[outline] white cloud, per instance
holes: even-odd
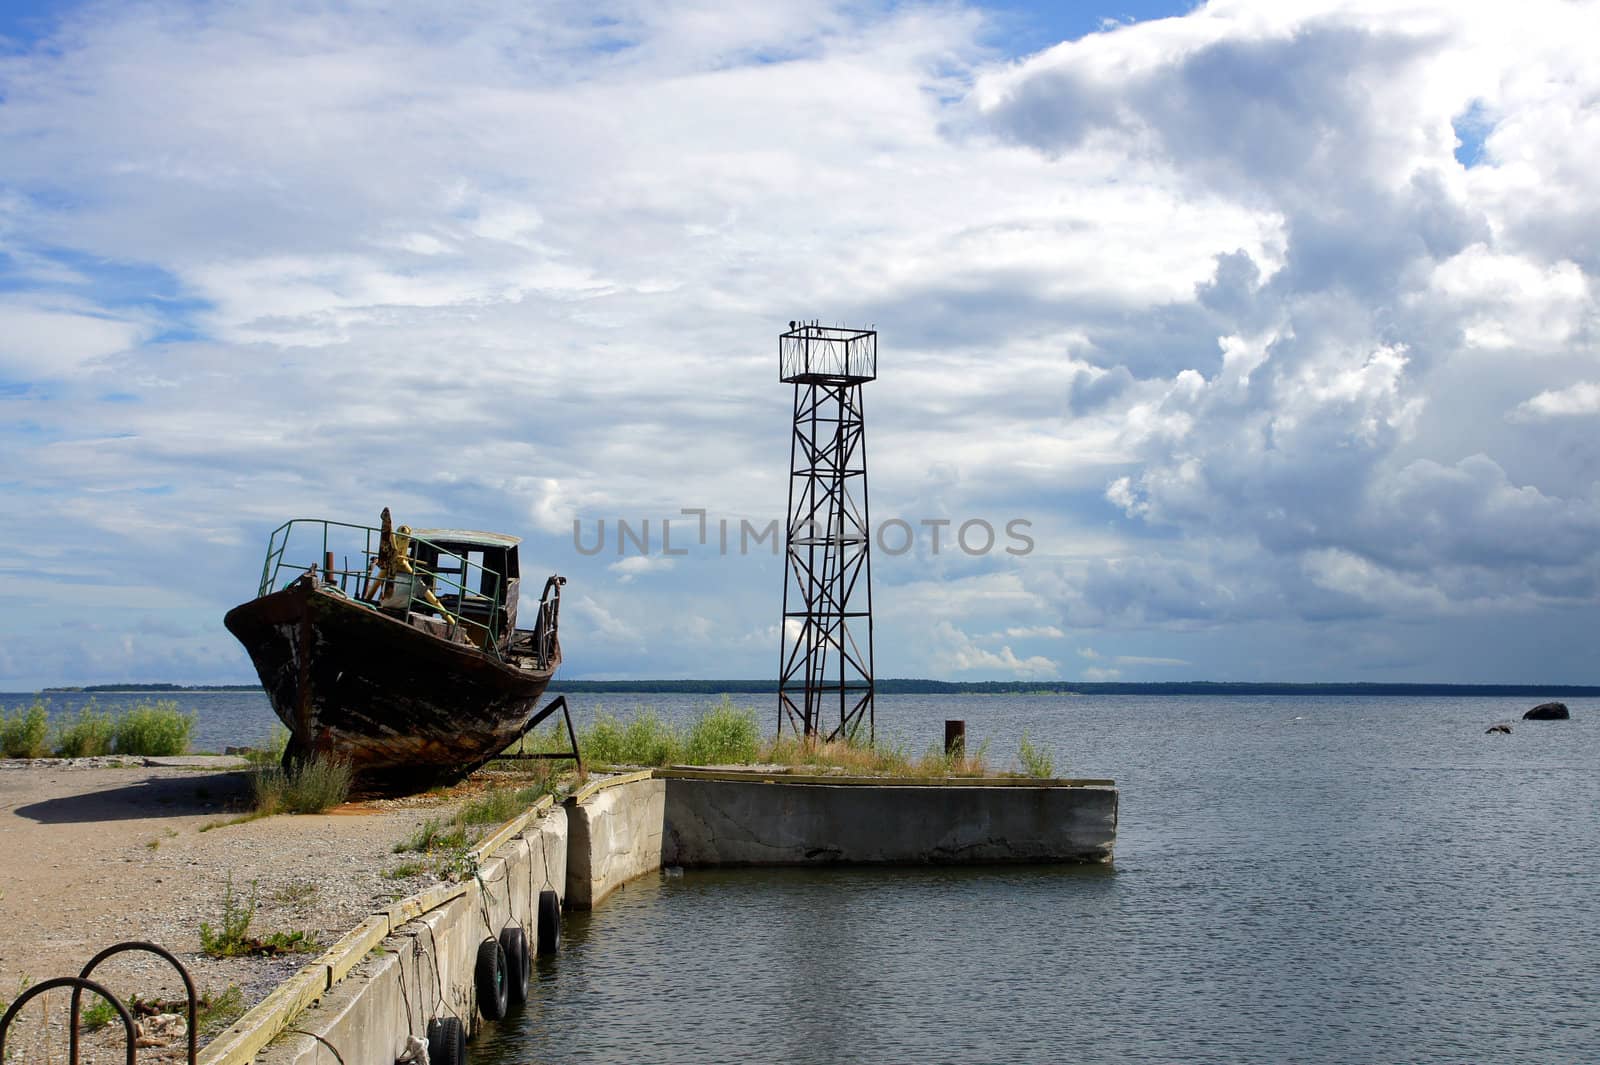
[[[1018,657],[1007,645],[994,652],[981,648],[966,634],[948,622],[941,622],[934,628],[934,635],[940,646],[940,651],[949,663],[949,667],[957,672],[981,671],[987,673],[998,673],[1004,676],[1024,678],[1053,677],[1058,675],[1058,667],[1055,662],[1043,656]]]
[[[12,297],[0,298],[0,374],[20,379],[47,379],[76,375],[89,363],[133,348],[152,332],[148,324],[126,319],[77,299]]]
[[[618,576],[619,583],[628,583],[641,576],[668,571],[674,567],[676,561],[670,557],[645,555],[632,555],[610,564],[607,568]]]
[[[1600,383],[1581,381],[1564,388],[1544,391],[1520,404],[1507,417],[1514,421],[1536,421],[1600,413]]]
[[[762,642],[703,666],[690,633],[642,618],[701,616],[726,633],[775,625],[779,560],[762,555],[690,562],[575,553],[571,521],[674,516],[686,505],[763,523],[783,510],[789,396],[774,378],[772,328],[804,313],[880,326],[882,379],[867,388],[875,515],[1030,517],[1039,549],[1029,557],[875,559],[880,664],[924,671],[1043,669],[1002,643],[1111,631],[1127,667],[1161,668],[1175,635],[1272,623],[1312,661],[1333,647],[1318,634],[1350,617],[1456,618],[1515,607],[1521,629],[1566,627],[1596,603],[1594,455],[1581,414],[1597,412],[1595,274],[1599,69],[1573,44],[1600,31],[1595,6],[1538,2],[1513,9],[1341,2],[1210,3],[1183,17],[1122,26],[1028,56],[996,56],[977,9],[793,1],[727,20],[702,3],[634,5],[305,10],[287,21],[273,4],[97,6],[69,16],[55,39],[0,58],[0,242],[9,293],[0,302],[0,440],[6,467],[0,546],[20,561],[57,549],[120,572],[155,566],[217,614],[248,587],[268,530],[293,513],[367,520],[385,502],[416,523],[461,523],[527,533],[524,581],[558,568],[581,590],[626,585],[629,607],[577,606],[568,664],[614,673],[771,670]],[[1470,113],[1485,141],[1469,169],[1456,160],[1456,121]],[[69,590],[34,589],[57,618],[82,611]],[[943,624],[962,637],[944,660],[927,654]]]

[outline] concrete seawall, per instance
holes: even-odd
[[[207,1065],[238,1065],[255,1060],[265,1065],[320,1065],[332,1060],[327,1048],[335,1048],[345,1065],[390,1065],[404,1053],[409,1034],[426,1039],[428,1023],[433,1017],[457,1016],[471,1033],[480,1026],[473,973],[479,944],[513,922],[526,928],[532,950],[539,893],[548,887],[562,893],[567,876],[568,820],[565,808],[537,810],[538,819],[519,827],[513,822],[478,848],[478,876],[458,884],[441,884],[375,915],[202,1050],[200,1060]],[[316,1006],[303,1012],[282,1009],[295,1001]],[[275,1040],[258,1059],[257,1051],[276,1034]]]
[[[584,786],[560,808],[549,809],[549,799],[503,826],[469,856],[477,874],[457,884],[440,884],[373,915],[205,1047],[199,1059],[206,1065],[318,1065],[334,1050],[345,1065],[390,1065],[405,1052],[408,1036],[426,1037],[429,1020],[454,1015],[473,1033],[481,1025],[473,976],[479,945],[513,922],[527,929],[532,950],[540,891],[553,888],[568,908],[592,908],[628,881],[667,866],[885,863],[1105,862],[1111,860],[1117,825],[1118,793],[1111,781],[951,780],[882,780],[694,770],[657,770],[607,778]]]
[[[570,840],[565,901],[569,908],[589,909],[625,882],[660,868],[667,782],[646,771],[585,786],[568,801]]]
[[[1058,861],[1101,862],[1111,859],[1116,830],[1118,795],[1108,786],[1045,787],[842,785],[756,780],[700,779],[684,777],[667,780],[661,862],[682,866],[831,864],[836,863],[981,863]]]

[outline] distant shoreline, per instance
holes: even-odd
[[[1178,682],[1027,682],[1005,681],[960,682],[892,678],[877,681],[876,692],[883,695],[927,694],[1008,695],[1182,695],[1421,696],[1600,697],[1600,685],[1524,684],[1328,683],[1182,681]],[[688,694],[774,694],[776,685],[770,680],[562,680],[552,683],[551,692],[582,694],[679,693]],[[182,685],[166,683],[110,684],[43,688],[39,694],[221,693],[262,691],[259,685]]]

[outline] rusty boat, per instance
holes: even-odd
[[[272,533],[256,597],[228,611],[223,623],[247,650],[278,717],[290,732],[284,764],[321,757],[351,764],[357,793],[404,794],[460,779],[506,750],[557,709],[565,710],[564,700],[536,707],[562,659],[558,635],[560,594],[566,578],[554,574],[545,581],[531,628],[519,628],[520,577],[517,536],[467,530],[393,528],[387,508],[378,528],[317,519],[291,519]]]

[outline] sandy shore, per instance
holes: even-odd
[[[26,762],[0,760],[0,1003],[14,999],[23,982],[76,974],[93,954],[116,941],[144,938],[173,951],[190,970],[201,993],[217,995],[236,985],[250,1006],[311,957],[305,954],[216,960],[200,955],[200,923],[221,924],[225,885],[230,874],[236,891],[256,895],[258,907],[251,934],[307,931],[327,945],[369,914],[375,903],[405,896],[437,878],[429,873],[398,880],[384,875],[405,860],[391,849],[425,819],[446,813],[448,799],[347,805],[324,815],[284,815],[207,829],[236,815],[247,805],[248,780],[238,759],[203,758],[155,760],[166,764],[109,758]],[[123,997],[179,999],[183,989],[172,969],[150,954],[122,955],[96,970],[96,978]],[[61,993],[49,1024],[59,1040],[66,995]],[[141,1062],[180,1059],[141,1049]]]

